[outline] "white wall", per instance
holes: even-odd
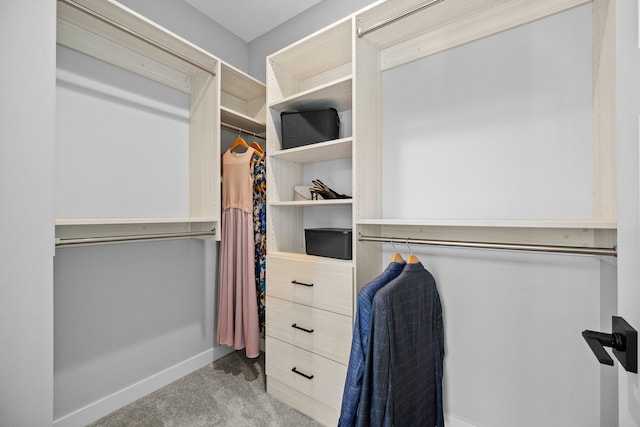
[[[372,0],[324,0],[306,11],[289,20],[262,36],[249,43],[249,73],[256,78],[264,82],[266,78],[266,56],[339,20],[372,3]]]
[[[53,409],[53,276],[52,265],[54,232],[53,225],[53,192],[55,81],[55,1],[37,0],[28,2],[0,1],[0,94],[0,236],[0,425],[16,427],[51,426]]]
[[[213,278],[206,275],[211,262],[204,257],[216,258],[217,253],[205,251],[204,245],[210,245],[201,240],[188,239],[162,242],[146,242],[57,249],[55,264],[55,397],[54,419],[59,419],[99,400],[193,357],[212,350],[214,337],[216,289]]]

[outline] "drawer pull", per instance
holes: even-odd
[[[294,280],[292,280],[291,283],[294,284],[310,287],[312,287],[314,286],[312,282],[311,284],[301,282]]]
[[[293,329],[294,328],[308,333],[312,333],[315,331],[312,329],[308,329],[301,327],[294,323],[294,324],[291,325]]]
[[[294,367],[292,368],[292,372],[293,372],[310,380],[314,378],[314,375],[308,375],[301,372],[296,369],[296,367]]]

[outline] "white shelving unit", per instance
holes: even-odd
[[[134,218],[56,218],[56,238],[60,239],[205,231],[219,229],[220,211],[220,130],[221,122],[258,134],[264,134],[266,125],[266,88],[264,84],[113,0],[58,0],[57,43],[64,46],[183,92],[189,95],[188,192],[188,216],[181,218],[152,217]]]
[[[267,270],[266,367],[268,392],[314,418],[328,425],[337,423],[351,337],[353,299],[353,261],[305,255],[304,234],[305,213],[320,208],[347,207],[346,211],[353,212],[355,199],[294,201],[294,186],[311,184],[303,182],[305,168],[323,162],[348,160],[353,164],[353,154],[357,137],[355,133],[344,135],[344,129],[340,139],[282,150],[280,115],[283,111],[335,108],[340,115],[349,113],[354,107],[353,56],[353,21],[348,18],[283,50],[270,55],[267,60],[267,104],[269,108],[267,128]],[[290,326],[301,325],[305,330]]]
[[[425,0],[379,1],[267,58],[267,89],[269,153],[268,174],[268,244],[267,295],[271,286],[281,286],[280,272],[270,273],[270,261],[281,268],[296,271],[299,262],[319,274],[329,265],[344,266],[346,262],[304,255],[303,227],[305,210],[321,203],[293,201],[293,186],[302,184],[303,167],[310,163],[341,158],[351,158],[353,178],[352,191],[353,261],[346,264],[353,266],[351,303],[361,288],[378,274],[382,257],[382,243],[358,242],[358,235],[382,236],[431,240],[468,241],[588,247],[613,247],[616,243],[616,226],[614,109],[615,77],[612,59],[615,47],[604,1],[593,0],[593,96],[593,217],[570,219],[391,218],[383,217],[382,176],[382,73],[386,70],[588,3],[584,0],[546,0],[531,2],[512,0],[483,0],[472,3],[462,0],[448,0],[427,6]],[[351,137],[342,140],[285,150],[280,149],[280,112],[288,109],[319,108],[352,109],[353,128]],[[316,390],[305,389],[304,380],[284,375],[271,367],[271,358],[277,358],[277,364],[285,363],[280,352],[281,337],[269,337],[270,317],[280,314],[267,311],[267,349],[272,348],[275,353],[267,352],[267,388],[270,393],[327,425],[335,425],[339,410]],[[386,23],[375,31],[368,31],[380,23]],[[313,305],[313,300],[296,303]],[[287,362],[301,364],[300,358]],[[323,207],[337,202],[322,202]],[[289,346],[296,347],[296,342],[287,342]]]

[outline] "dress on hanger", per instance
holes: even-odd
[[[264,333],[265,317],[265,282],[266,260],[266,187],[265,164],[264,156],[262,156],[254,162],[254,180],[253,203],[253,214],[255,241],[255,271],[256,287],[260,332]]]
[[[223,155],[222,206],[222,237],[220,249],[217,337],[217,344],[233,346],[237,350],[246,348],[246,356],[251,359],[260,355],[258,311],[256,293],[255,268],[255,247],[253,223],[253,161],[254,149],[250,148],[242,154],[227,150]]]

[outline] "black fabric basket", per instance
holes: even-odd
[[[328,109],[303,111],[287,111],[281,113],[282,141],[282,149],[292,148],[330,140],[338,139],[339,135],[339,126],[340,122],[337,110],[333,108]]]
[[[305,229],[305,246],[307,254],[326,257],[350,260],[352,259],[352,230],[344,228],[314,228],[312,229]]]

